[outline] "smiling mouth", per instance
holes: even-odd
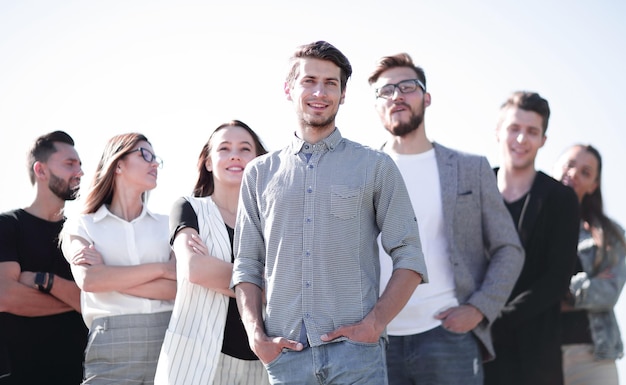
[[[323,109],[327,107],[327,105],[326,104],[318,103],[308,103],[309,107],[316,109]]]

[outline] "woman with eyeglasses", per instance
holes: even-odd
[[[169,244],[168,216],[153,213],[146,207],[148,192],[157,186],[158,170],[162,165],[147,138],[138,132],[113,136],[106,145],[84,202],[84,207],[80,215],[67,221],[62,234],[62,249],[81,292],[82,315],[89,330],[89,339],[85,353],[84,376],[83,384],[153,384],[159,352],[170,317],[176,290],[176,263]]]
[[[197,163],[198,177],[192,195],[181,198],[174,204],[170,215],[171,241],[177,256],[178,290],[172,317],[166,335],[157,370],[156,384],[215,385],[251,385],[270,384],[264,367],[249,347],[248,338],[240,318],[233,290],[229,289],[233,266],[233,239],[240,187],[244,170],[250,161],[267,152],[256,133],[246,124],[234,119],[217,127],[201,150]]]
[[[619,379],[615,360],[623,356],[623,346],[617,321],[613,309],[619,297],[626,280],[626,242],[623,229],[605,215],[600,184],[601,180],[602,161],[599,151],[590,145],[574,145],[563,154],[557,163],[554,175],[564,184],[573,188],[579,198],[582,222],[579,235],[577,268],[571,280],[569,293],[562,305],[562,344],[565,385],[619,385]]]

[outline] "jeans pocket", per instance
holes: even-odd
[[[279,354],[272,360],[266,364],[264,363],[263,365],[268,369],[269,369],[277,363],[286,353],[286,349],[284,347]]]
[[[455,332],[448,329],[441,325],[441,330],[448,334],[452,336],[464,336],[468,334],[468,332]]]
[[[346,338],[345,341],[345,342],[350,344],[353,345],[363,347],[379,347],[380,345],[380,341],[372,342],[373,343],[367,342],[365,342],[357,341]]]

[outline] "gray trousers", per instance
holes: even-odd
[[[157,362],[164,337],[172,312],[160,312],[162,313],[122,315],[94,319],[89,332],[89,340],[85,354],[85,366],[84,385],[127,384],[153,384]]]

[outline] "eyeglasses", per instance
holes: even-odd
[[[389,99],[393,98],[394,93],[396,88],[402,93],[411,93],[417,91],[418,85],[425,93],[425,87],[423,83],[418,79],[408,79],[400,82],[396,84],[387,84],[382,87],[375,90],[376,97],[379,98]]]
[[[157,156],[147,149],[141,147],[126,153],[128,154],[136,152],[141,152],[141,155],[144,160],[149,163],[153,163],[153,162],[157,163],[159,168],[163,168],[163,160],[159,157]]]

